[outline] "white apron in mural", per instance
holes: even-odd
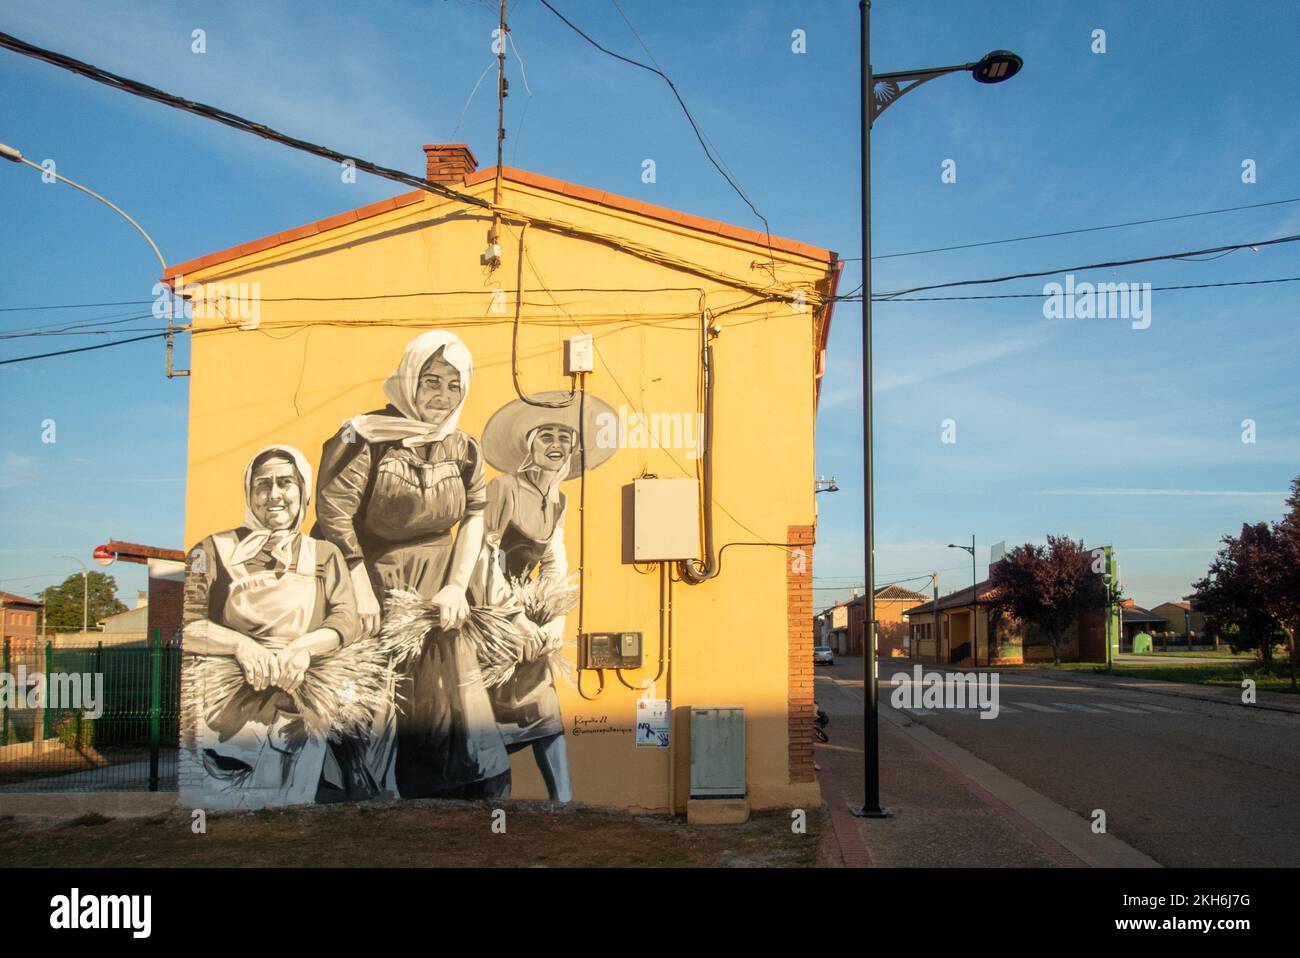
[[[259,692],[246,684],[218,714],[203,715],[201,749],[205,767],[205,799],[214,806],[249,807],[311,803],[314,799],[327,749],[325,737],[311,734],[288,693],[272,686]],[[219,624],[251,637],[273,652],[308,631],[316,603],[316,539],[301,535],[296,566],[279,573],[271,570],[250,572],[244,563],[231,561],[237,541],[232,532],[213,536],[219,558],[232,580]]]

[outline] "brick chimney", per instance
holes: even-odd
[[[452,186],[462,185],[467,175],[476,171],[478,163],[467,144],[426,144],[423,148],[426,154],[427,162],[426,179],[431,182]]]

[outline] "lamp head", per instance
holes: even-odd
[[[1023,60],[1015,53],[1005,50],[996,50],[988,53],[978,61],[972,69],[972,76],[978,82],[986,84],[1000,83],[1013,77],[1020,71],[1023,65]]]

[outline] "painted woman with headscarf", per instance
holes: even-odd
[[[350,741],[333,750],[345,783],[343,797],[497,797],[509,794],[509,762],[473,649],[458,629],[470,614],[466,591],[481,548],[486,497],[483,462],[478,442],[456,428],[470,385],[473,359],[462,341],[449,331],[433,330],[409,342],[396,370],[383,384],[388,406],[350,419],[323,447],[315,533],[338,545],[351,571],[364,633],[373,635],[379,627],[381,604],[390,589],[415,591],[437,608],[440,626],[428,634],[422,653],[408,665],[396,685],[393,711],[377,716],[368,742]]]
[[[184,651],[198,655],[235,657],[245,681],[218,709],[202,699],[207,689],[198,688],[198,743],[205,770],[203,802],[208,806],[255,807],[313,802],[327,751],[325,737],[310,730],[291,695],[299,686],[314,658],[350,643],[358,636],[359,626],[350,575],[338,548],[299,532],[311,494],[312,469],[302,453],[289,445],[274,445],[257,452],[244,471],[245,512],[241,526],[209,536],[191,551],[186,587]]]
[[[584,398],[585,427],[579,431],[579,401],[566,392],[548,392],[509,403],[493,414],[483,431],[484,458],[503,473],[488,483],[484,553],[476,585],[487,605],[508,602],[511,582],[534,576],[563,583],[568,574],[564,535],[566,499],[559,485],[606,461],[616,450],[592,445],[602,414],[615,415],[608,405],[590,394]],[[571,801],[572,791],[560,706],[550,659],[532,646],[507,681],[491,689],[493,712],[510,753],[530,746],[552,801]],[[538,645],[563,641],[566,620],[562,615],[541,626]]]

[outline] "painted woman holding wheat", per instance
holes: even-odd
[[[337,548],[299,532],[311,492],[311,467],[301,452],[284,444],[258,451],[244,470],[245,514],[241,526],[206,537],[191,551],[186,585],[184,651],[198,655],[196,673],[205,677],[193,691],[198,703],[197,740],[204,768],[203,805],[245,807],[307,803],[314,800],[327,748],[321,723],[331,717],[306,715],[294,699],[314,661],[356,639],[359,629],[353,589],[344,559]],[[229,657],[238,668],[205,668],[213,657]]]
[[[488,484],[484,557],[480,564],[478,587],[492,605],[507,602],[512,594],[538,622],[541,642],[529,644],[510,678],[491,689],[493,711],[509,752],[530,746],[552,801],[571,801],[572,794],[563,724],[555,683],[556,657],[562,653],[565,628],[564,614],[551,615],[545,607],[566,602],[568,568],[564,540],[566,498],[559,488],[561,482],[581,475],[584,462],[588,470],[608,459],[615,449],[589,448],[583,456],[579,436],[594,437],[601,412],[614,414],[604,402],[588,395],[584,401],[585,427],[579,431],[579,402],[564,391],[515,400],[498,410],[485,426],[482,440],[485,459],[503,473]]]
[[[389,703],[376,714],[372,733],[365,741],[349,738],[331,750],[345,784],[338,798],[393,797],[498,797],[510,794],[509,759],[494,717],[475,653],[462,628],[469,616],[467,589],[482,546],[486,496],[483,461],[477,441],[456,427],[470,386],[473,358],[463,342],[450,331],[432,330],[411,340],[384,388],[388,406],[350,419],[323,447],[315,533],[337,545],[350,568],[364,634],[373,635],[380,629],[381,603],[394,591],[416,594],[433,608],[438,624],[424,635],[415,655],[402,666]]]

